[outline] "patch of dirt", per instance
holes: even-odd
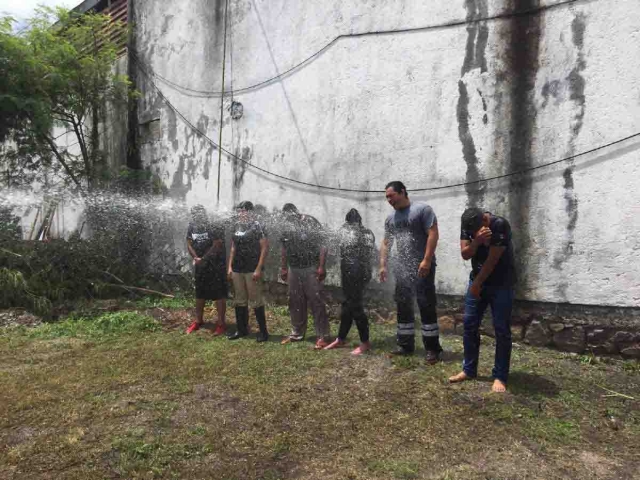
[[[171,417],[172,422],[176,425],[192,425],[198,421],[211,421],[212,416],[221,416],[228,420],[235,421],[244,417],[247,410],[246,406],[242,399],[208,385],[201,385],[194,386],[193,402],[190,400],[184,401]]]
[[[593,452],[584,451],[579,455],[579,459],[587,470],[590,470],[596,478],[611,478],[613,472],[616,468],[621,466],[619,463]]]
[[[31,427],[18,427],[18,428],[10,432],[8,436],[5,441],[6,445],[12,447],[18,445],[27,441],[31,439],[39,433],[35,428]]]
[[[19,326],[32,327],[39,326],[42,322],[41,318],[38,317],[20,309],[12,309],[0,311],[0,327],[6,328]]]
[[[170,331],[175,330],[186,329],[193,320],[194,316],[194,309],[167,309],[159,307],[155,307],[144,311],[141,313],[151,316],[162,324],[164,329]]]

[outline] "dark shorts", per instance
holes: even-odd
[[[196,298],[199,299],[211,300],[228,299],[228,288],[225,265],[224,264],[204,263],[195,267],[195,280]]]

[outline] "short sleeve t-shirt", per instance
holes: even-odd
[[[261,248],[260,241],[267,236],[264,226],[258,220],[250,220],[248,221],[239,221],[235,224],[232,237],[235,247],[235,252],[232,267],[233,271],[239,273],[250,273],[255,271],[259,262]]]
[[[320,251],[324,244],[324,232],[321,224],[313,217],[306,215],[300,215],[299,217],[295,217],[286,222],[282,230],[281,242],[286,251],[286,257],[288,265],[293,268],[307,268],[317,266],[319,262]]]
[[[513,286],[516,281],[515,263],[511,229],[509,222],[503,217],[491,215],[491,218],[489,227],[492,233],[489,245],[480,245],[472,259],[472,269],[469,280],[473,281],[482,268],[489,255],[490,246],[505,247],[506,249],[500,258],[493,271],[485,281],[483,285],[492,286]],[[462,229],[460,239],[472,241],[475,233],[463,230]]]
[[[390,249],[394,242],[396,246],[396,254],[394,258],[397,267],[405,269],[417,269],[424,256],[430,228],[437,222],[436,216],[433,210],[429,205],[422,203],[411,203],[407,208],[395,211],[388,216],[385,223],[385,238],[389,244]],[[435,266],[435,254],[432,261]]]
[[[226,258],[224,246],[224,229],[222,225],[208,222],[204,223],[192,223],[189,224],[187,234],[187,239],[191,240],[194,249],[198,257],[203,257],[212,246],[215,241],[222,240],[223,244],[222,250],[222,254],[211,257],[211,262],[224,264],[226,262]]]

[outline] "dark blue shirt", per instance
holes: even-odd
[[[489,227],[492,233],[489,246],[483,244],[479,246],[475,254],[472,258],[472,270],[470,276],[471,281],[473,281],[482,268],[489,255],[490,246],[505,247],[505,251],[500,258],[493,271],[483,284],[487,286],[514,286],[516,279],[514,252],[511,228],[509,222],[503,217],[491,215],[490,223]],[[472,241],[475,233],[463,230],[462,229],[460,239]]]

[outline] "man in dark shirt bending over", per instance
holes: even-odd
[[[412,354],[415,347],[413,302],[417,298],[422,324],[422,337],[428,364],[434,364],[438,362],[442,349],[440,345],[436,308],[435,277],[436,266],[435,251],[439,236],[437,220],[433,208],[423,203],[411,203],[406,188],[402,182],[394,181],[386,185],[386,199],[395,211],[385,221],[385,234],[380,253],[380,282],[387,281],[387,261],[392,245],[396,242],[396,254],[393,261],[396,280],[395,299],[397,306],[397,340],[398,348],[392,353],[400,355]]]
[[[514,295],[513,286],[516,280],[511,230],[509,223],[506,219],[477,208],[469,208],[462,214],[460,243],[462,259],[472,259],[472,267],[468,289],[465,299],[464,328],[464,351],[463,372],[449,378],[450,383],[456,383],[477,377],[480,340],[479,328],[487,306],[491,305],[496,342],[495,361],[493,371],[494,383],[491,391],[500,393],[505,392],[509,372],[512,344],[510,328]]]

